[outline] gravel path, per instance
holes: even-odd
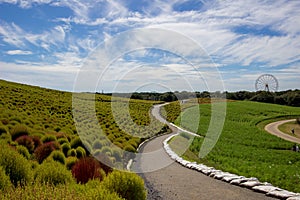
[[[231,200],[235,199],[238,200],[243,199],[247,200],[268,199],[274,199],[245,188],[238,187],[222,181],[214,179],[196,171],[184,167],[173,161],[163,149],[163,142],[166,138],[178,131],[172,127],[173,133],[171,134],[158,137],[146,143],[141,147],[139,152],[143,153],[135,159],[132,166],[132,169],[140,171],[140,175],[144,178],[146,186],[148,190],[148,200],[189,200],[193,199],[197,200],[214,199]],[[152,109],[157,112],[160,109]]]
[[[295,121],[295,119],[290,119],[292,120],[284,120],[271,123],[265,126],[265,130],[271,134],[272,134],[285,140],[286,140],[300,144],[300,139],[284,133],[279,130],[278,127],[279,126],[282,124],[293,121]]]

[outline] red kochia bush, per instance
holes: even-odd
[[[34,143],[33,139],[30,136],[24,135],[19,137],[16,140],[16,142],[20,145],[22,145],[26,147],[31,154],[34,150]]]
[[[73,178],[74,176],[78,183],[86,184],[89,180],[94,179],[102,179],[100,171],[101,167],[99,162],[98,161],[91,157],[83,157],[74,164],[72,168],[72,172]]]
[[[59,144],[57,142],[51,141],[53,142],[48,142],[44,144],[42,144],[42,145],[35,149],[34,153],[35,157],[39,163],[42,163],[44,159],[45,159],[50,155],[52,151],[60,149],[59,148]]]

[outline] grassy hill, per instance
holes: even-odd
[[[300,108],[263,103],[244,101],[237,101],[233,102],[227,102],[227,112],[224,126],[220,137],[216,145],[210,153],[202,159],[197,158],[204,138],[195,138],[184,156],[188,159],[195,160],[225,171],[227,171],[248,177],[257,177],[262,181],[266,181],[283,188],[300,193],[300,153],[292,151],[293,143],[283,140],[264,131],[260,124],[266,121],[271,121],[300,116]],[[174,122],[197,133],[202,136],[205,137],[210,122],[211,112],[211,104],[202,104],[195,107],[187,108]],[[178,107],[177,103],[172,103],[165,108],[170,114],[169,118],[174,119],[178,114]],[[193,120],[199,112],[197,108],[200,108],[200,123]],[[199,125],[199,129],[195,129],[195,125]],[[175,108],[177,108],[177,112],[174,112]]]
[[[81,93],[74,94],[66,92],[48,89],[0,80],[0,142],[2,147],[0,158],[0,199],[11,199],[15,197],[1,192],[5,188],[11,190],[10,184],[22,186],[16,189],[17,193],[30,193],[38,188],[46,195],[50,195],[52,189],[60,193],[68,193],[70,199],[77,197],[88,196],[96,198],[102,195],[114,193],[109,188],[102,193],[96,191],[100,189],[94,184],[87,186],[74,186],[73,182],[82,183],[86,176],[91,179],[103,180],[106,175],[111,173],[111,169],[95,160],[83,160],[93,155],[111,165],[123,168],[129,158],[123,155],[122,149],[128,152],[135,152],[139,144],[145,139],[159,133],[167,131],[167,127],[156,120],[149,114],[152,105],[160,102],[153,101],[133,100],[122,98],[113,98],[109,96],[99,94]],[[134,187],[144,182],[133,175],[116,174],[112,176],[120,176],[125,181],[120,186],[126,183],[127,179],[137,183]],[[89,113],[87,105],[92,103],[95,107],[93,113],[97,123],[89,123]],[[81,173],[85,171],[92,171],[87,166],[94,166],[93,174],[87,175]],[[72,182],[70,187],[56,187],[57,183],[68,184]],[[87,195],[82,193],[84,189],[92,191]],[[118,193],[112,195],[112,199],[117,196],[124,197]],[[77,97],[75,108],[71,102]],[[143,187],[138,193],[144,196]],[[73,116],[75,110],[77,112],[76,120]],[[33,181],[34,185],[26,184]],[[56,166],[58,161],[62,166]],[[55,172],[55,168],[62,169]],[[59,181],[52,181],[58,177]],[[55,189],[51,188],[54,182]],[[112,104],[115,109],[112,111]],[[10,163],[6,161],[12,159]],[[48,185],[43,185],[44,181]],[[79,187],[86,187],[85,189]]]

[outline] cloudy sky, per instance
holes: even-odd
[[[126,92],[140,90],[196,90],[201,91],[206,90],[223,89],[213,85],[222,81],[224,90],[232,91],[243,90],[255,90],[254,84],[257,77],[263,74],[272,74],[279,80],[279,90],[299,88],[300,70],[300,1],[296,0],[222,0],[218,1],[208,0],[117,0],[95,0],[91,1],[69,0],[61,1],[53,0],[0,0],[0,79],[8,80],[63,90],[73,91],[74,85],[85,82],[94,81],[96,85],[97,90]],[[86,66],[90,64],[106,64],[98,68],[97,77],[91,80],[87,77],[77,78],[84,69],[94,69]],[[108,50],[118,53],[103,57],[100,51],[110,45],[115,45]],[[97,58],[98,62],[90,62]]]

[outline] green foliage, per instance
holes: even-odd
[[[123,198],[129,200],[145,200],[146,198],[146,191],[144,187],[144,183],[143,179],[136,174],[131,173],[127,172],[123,172],[117,171],[116,170],[111,173],[104,179],[102,183],[105,188],[112,192],[116,192],[118,194]]]
[[[46,183],[52,185],[64,184],[71,183],[74,181],[71,173],[65,166],[58,162],[51,160],[50,160],[42,163],[36,170],[34,176],[35,180],[40,183]]]
[[[64,165],[66,164],[66,160],[65,156],[62,152],[58,150],[53,150],[55,151],[52,151],[49,157],[51,159],[60,163]]]
[[[61,146],[62,151],[66,157],[67,155],[68,157],[68,152],[71,148],[71,147],[69,143],[63,143]]]
[[[29,161],[27,161],[24,157],[7,145],[1,144],[0,153],[0,166],[4,169],[6,173],[10,178],[11,182],[15,185],[22,184],[22,185],[31,181],[32,175],[31,167]]]
[[[58,143],[62,145],[62,144],[66,143],[70,143],[69,142],[67,138],[59,138],[58,141]]]
[[[3,191],[7,189],[12,186],[9,176],[6,175],[5,171],[2,167],[1,165],[0,168],[0,191]]]
[[[44,135],[41,139],[42,142],[44,143],[53,142],[57,141],[57,137],[56,139],[55,135],[46,134],[48,135]]]
[[[86,152],[85,149],[80,146],[76,148],[76,154],[77,158],[81,158],[86,156]]]
[[[68,158],[69,156],[76,157],[77,155],[76,149],[70,149],[67,153]]]
[[[5,127],[4,126],[0,126],[0,135],[7,133],[7,131]]]
[[[73,139],[72,140],[70,143],[72,149],[73,147],[75,149],[80,146],[83,146],[82,142],[80,138],[81,137],[76,137]]]
[[[12,140],[16,140],[18,137],[26,135],[29,135],[29,131],[27,127],[24,125],[19,124],[15,126],[11,132]]]
[[[28,150],[25,146],[19,145],[16,147],[17,152],[22,155],[27,159],[31,158],[30,157],[30,154]]]
[[[66,165],[67,169],[71,170],[71,169],[78,160],[78,158],[76,157],[69,156],[71,157],[67,157],[66,160]]]

